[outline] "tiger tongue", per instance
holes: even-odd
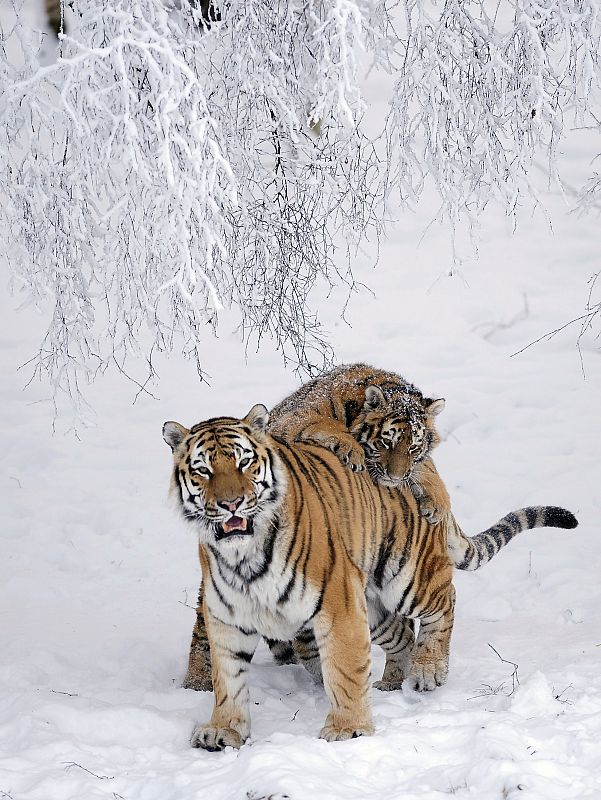
[[[227,521],[222,523],[223,530],[227,533],[237,530],[241,531],[245,531],[247,528],[247,519],[235,516],[233,516]]]

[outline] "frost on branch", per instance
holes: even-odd
[[[232,299],[243,312],[242,324],[247,336],[258,340],[266,333],[307,370],[323,365],[328,349],[307,303],[309,293],[318,279],[331,285],[345,279],[352,286],[352,274],[340,274],[341,260],[334,261],[335,245],[346,246],[348,259],[368,230],[380,231],[376,192],[379,164],[373,144],[360,131],[364,105],[358,86],[359,59],[366,36],[377,37],[376,29],[365,27],[372,4],[350,0],[263,3],[234,1],[223,6],[223,28],[203,46],[210,46],[211,109],[222,133],[224,152],[238,180],[239,206],[232,212],[228,251],[232,272]]]
[[[201,367],[203,337],[216,325],[221,307],[234,308],[246,343],[258,346],[263,335],[275,340],[287,359],[309,372],[324,365],[330,356],[310,300],[315,284],[354,283],[349,265],[358,245],[382,230],[383,199],[394,196],[410,207],[430,180],[440,196],[440,215],[454,228],[465,220],[471,228],[491,199],[513,214],[522,195],[537,196],[530,176],[533,159],[545,158],[550,176],[558,179],[557,155],[567,124],[599,126],[592,107],[599,99],[600,0],[287,0],[190,0],[170,9],[167,0],[75,0],[56,65],[38,67],[35,36],[17,14],[14,27],[4,32],[0,73],[0,230],[7,232],[6,253],[17,285],[45,312],[49,327],[33,369],[67,397],[81,399],[79,387],[112,364],[125,371],[128,355],[145,355],[152,371],[152,352],[181,348]],[[361,93],[361,76],[369,65],[393,73],[394,87],[383,136],[374,143],[363,132],[364,117],[371,114]],[[601,181],[592,179],[581,198],[582,209],[600,207]]]
[[[307,300],[317,279],[353,281],[334,261],[334,244],[346,243],[350,252],[370,228],[378,229],[374,190],[377,166],[375,151],[359,130],[363,106],[357,84],[357,57],[367,32],[373,41],[378,32],[365,26],[368,2],[229,2],[219,9],[221,21],[206,26],[198,9],[184,4],[178,12],[155,0],[93,2],[75,1],[69,36],[63,37],[56,65],[38,67],[32,33],[18,17],[6,39],[11,56],[3,60],[0,184],[7,201],[0,215],[8,235],[5,251],[17,283],[51,320],[33,371],[49,379],[55,391],[81,402],[83,384],[112,364],[124,370],[126,358],[179,347],[195,359],[201,372],[201,341],[223,306],[234,305],[247,340],[273,336],[285,355],[307,370],[329,354]]]
[[[401,60],[386,128],[390,188],[398,188],[403,203],[410,204],[418,199],[428,176],[433,180],[441,200],[441,214],[455,226],[462,215],[471,226],[490,200],[497,200],[509,214],[514,212],[521,192],[536,195],[528,176],[534,157],[544,155],[550,176],[557,179],[557,155],[567,116],[578,126],[590,117],[590,105],[599,88],[599,42],[601,23],[598,0],[502,0],[489,4],[474,0],[448,0],[444,3],[404,0],[405,22],[400,38]]]

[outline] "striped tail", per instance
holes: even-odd
[[[573,529],[579,524],[576,518],[570,511],[560,507],[550,506],[533,506],[510,512],[490,528],[472,537],[465,535],[451,514],[448,532],[448,547],[449,553],[456,567],[462,570],[476,570],[488,562],[521,531],[541,527],[551,527]]]

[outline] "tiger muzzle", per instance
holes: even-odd
[[[253,523],[252,519],[245,517],[234,515],[230,519],[223,522],[218,525],[215,536],[217,541],[236,536],[251,536],[253,533]]]

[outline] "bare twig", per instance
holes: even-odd
[[[188,594],[187,589],[183,589],[182,592],[184,595],[184,601],[178,601],[178,603],[184,606],[193,610],[196,610],[196,607],[190,605],[188,601]]]
[[[506,696],[510,696],[514,693],[516,688],[519,684],[518,665],[515,663],[502,657],[496,648],[492,644],[488,643],[488,645],[493,651],[497,655],[501,662],[511,665],[513,667],[513,671],[511,675],[512,685],[511,691]]]
[[[572,683],[566,687],[559,693],[555,693],[555,689],[553,686],[552,690],[554,698],[561,703],[569,705],[573,705],[573,701],[566,698],[564,700],[563,696],[568,690],[572,688]]]
[[[505,694],[505,683],[503,682],[495,687],[489,684],[483,684],[481,688],[475,689],[476,693],[473,697],[468,697],[467,700],[479,699],[483,697],[490,696],[495,696],[501,694]]]
[[[558,333],[573,324],[589,318],[590,314],[586,313],[569,321],[555,329],[544,334],[519,350],[511,354],[511,358],[520,354],[526,350],[544,340],[547,340],[552,338]]]
[[[98,779],[103,780],[113,780],[114,776],[99,775],[81,765],[76,762],[62,762],[65,768],[65,771],[69,771],[71,769],[75,767],[80,769]]]

